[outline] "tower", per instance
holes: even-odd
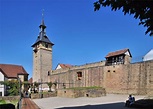
[[[52,68],[52,46],[54,45],[49,39],[46,34],[46,30],[45,32],[46,27],[44,21],[44,19],[42,19],[42,21],[39,27],[40,29],[40,31],[36,41],[32,46],[33,48],[33,82],[48,82],[48,74],[49,72]]]

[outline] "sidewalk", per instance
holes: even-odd
[[[22,102],[21,109],[41,109],[29,98],[22,98]]]

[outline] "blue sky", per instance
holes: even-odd
[[[126,48],[130,49],[134,61],[141,59],[147,52],[153,48],[153,38],[148,35],[145,35],[146,28],[142,26],[138,26],[139,20],[134,19],[132,15],[126,15],[125,17],[121,11],[112,12],[110,8],[101,8],[100,11],[94,12],[93,3],[97,0],[0,0],[0,63],[9,64],[13,64],[22,65],[29,74],[30,78],[32,75],[32,49],[31,45],[35,42],[37,37],[39,33],[39,26],[41,22],[42,16],[42,9],[44,9],[44,17],[45,23],[47,27],[46,29],[47,35],[51,41],[55,44],[53,47],[53,68],[55,68],[58,63],[62,63],[75,65],[79,65],[105,60],[105,56],[110,52]]]

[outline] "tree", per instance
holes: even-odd
[[[17,80],[13,80],[9,81],[6,80],[6,81],[1,82],[1,84],[6,85],[8,90],[7,91],[9,96],[14,96],[19,95],[19,82]]]
[[[151,37],[153,34],[153,1],[151,0],[99,0],[96,2],[94,2],[94,11],[95,11],[99,10],[101,6],[105,7],[110,6],[112,11],[114,11],[122,9],[122,13],[123,11],[124,15],[129,14],[133,14],[135,19],[139,19],[140,20],[139,25],[142,25],[147,28],[146,32],[144,33],[146,34],[150,33],[149,34]]]
[[[34,93],[38,92],[39,90],[39,85],[43,83],[40,83],[34,82]],[[35,89],[36,87],[37,91]],[[42,89],[41,88],[41,90],[42,90]]]
[[[51,88],[53,84],[52,82],[48,82],[47,84],[49,88],[49,92],[51,92]]]
[[[28,81],[24,81],[23,83],[22,81],[22,85],[24,85],[24,91],[28,91],[28,89],[29,89],[31,85]]]

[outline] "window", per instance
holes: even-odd
[[[123,61],[123,56],[119,56],[119,61],[122,65],[123,63],[124,59]]]
[[[48,44],[46,43],[45,42],[45,47],[48,48]]]
[[[82,72],[77,72],[77,79],[80,80],[81,80],[82,76]]]
[[[114,63],[114,57],[112,57],[112,63]]]
[[[50,76],[50,72],[48,70],[48,76]]]

